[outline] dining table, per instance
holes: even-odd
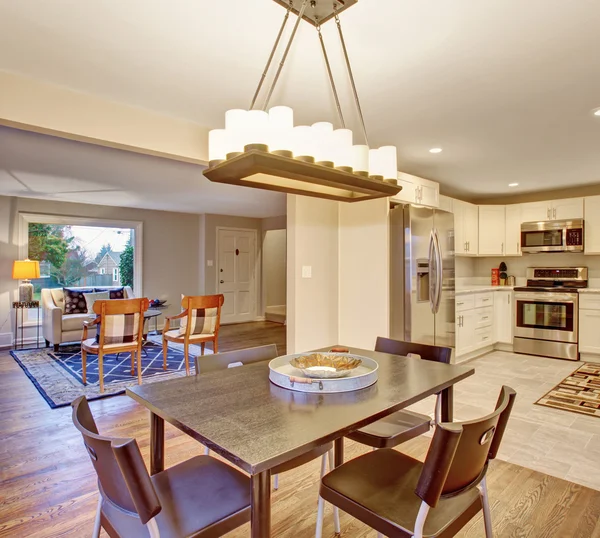
[[[151,449],[150,459],[151,475],[164,470],[164,424],[165,420],[251,476],[251,538],[267,538],[271,536],[271,469],[323,444],[334,441],[335,467],[343,463],[344,436],[369,424],[439,392],[442,400],[441,419],[445,423],[453,420],[453,385],[475,373],[471,366],[447,364],[350,347],[349,353],[373,358],[378,364],[378,380],[370,386],[356,391],[337,393],[306,393],[278,386],[269,381],[269,361],[127,388],[127,394],[150,411]],[[337,345],[312,351],[328,351]]]

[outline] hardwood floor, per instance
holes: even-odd
[[[69,408],[51,410],[14,360],[5,351],[0,354],[0,537],[52,538],[57,537],[90,537],[97,499],[96,478],[79,434],[72,425]],[[503,461],[494,461],[488,478],[496,538],[547,537],[600,538],[600,492]],[[318,481],[318,461],[281,476],[279,491],[273,494],[273,537],[308,538],[314,535]],[[102,434],[136,438],[145,458],[149,460],[149,428],[147,411],[124,395],[90,403]],[[202,452],[202,447],[167,423],[166,428],[166,466],[172,465]],[[257,342],[258,325],[253,328],[247,325],[224,327],[221,349],[226,350],[267,342]],[[342,513],[342,537],[375,537],[375,532]],[[421,459],[426,452],[429,439],[421,438],[401,446],[403,451]],[[463,538],[479,538],[484,536],[482,518],[477,516],[458,535]],[[333,537],[331,510],[327,506],[324,537]],[[347,459],[366,451],[360,446],[347,441]],[[229,534],[229,538],[249,537],[249,527],[245,526]],[[276,328],[269,324],[265,328],[275,331],[267,337],[276,339]],[[284,333],[279,326],[279,338]]]

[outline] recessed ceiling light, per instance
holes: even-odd
[[[595,108],[597,109],[592,110],[592,114],[597,117],[600,117],[600,106],[599,108]]]
[[[515,187],[519,186],[519,183],[510,183],[509,182],[508,187]]]
[[[429,152],[434,154],[441,153],[443,151],[442,148],[433,148],[429,150]]]

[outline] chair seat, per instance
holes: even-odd
[[[248,477],[223,462],[208,456],[198,456],[150,477],[162,507],[161,512],[155,517],[161,538],[181,538],[194,537],[211,538],[221,536],[227,533],[250,520],[250,499],[251,485]],[[102,523],[112,537],[148,537],[149,533],[136,516],[127,514],[105,500],[102,507]]]
[[[180,333],[178,329],[174,329],[166,332],[163,336],[167,340],[171,341],[184,342],[185,339],[185,335]],[[210,340],[214,339],[214,333],[209,333],[207,334],[194,334],[190,335],[189,340],[192,341],[206,340]]]
[[[348,438],[359,443],[375,448],[392,448],[400,444],[425,433],[430,430],[431,420],[429,416],[404,410],[392,414],[348,435]]]
[[[333,449],[333,443],[329,443],[317,447],[289,461],[279,465],[270,470],[272,475],[284,473],[284,472],[295,469],[305,464],[310,462],[328,452],[328,451]]]
[[[115,350],[121,348],[137,348],[139,342],[135,341],[133,342],[110,344],[106,344],[102,347],[104,351],[111,350]],[[86,351],[96,352],[100,349],[99,345],[94,338],[90,338],[83,341],[81,345]]]
[[[368,453],[345,463],[323,477],[320,493],[323,498],[378,531],[391,538],[413,536],[415,522],[422,500],[414,493],[423,466],[421,462],[392,449],[384,449]],[[424,537],[447,538],[456,534],[482,507],[478,489],[474,488],[457,496],[440,500],[436,508],[431,509],[425,522]]]

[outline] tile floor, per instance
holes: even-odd
[[[475,368],[475,375],[457,384],[455,390],[455,421],[467,420],[479,417],[493,410],[501,385],[507,385],[517,390],[517,397],[499,455],[500,459],[593,488],[600,491],[600,418],[534,405],[536,401],[583,363],[528,356],[496,351],[466,363]],[[411,409],[423,413],[430,413],[435,403],[431,398],[414,405]]]

